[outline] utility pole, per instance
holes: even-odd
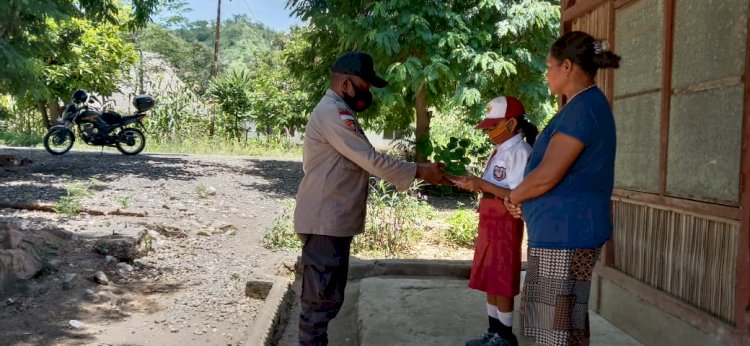
[[[221,18],[220,14],[221,6],[221,0],[218,0],[217,9],[217,15],[215,31],[215,37],[214,58],[213,65],[211,73],[211,78],[217,77],[219,72],[219,50],[220,28]],[[209,132],[209,136],[213,137],[215,133],[215,112],[212,112],[210,121]]]
[[[220,31],[221,15],[220,17],[221,4],[221,0],[218,0],[217,11],[217,15],[215,31],[215,37],[214,58],[213,67],[211,77],[217,77],[219,70],[219,49]]]

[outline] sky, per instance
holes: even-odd
[[[221,11],[222,21],[227,18],[231,18],[234,14],[246,14],[249,18],[262,23],[275,30],[288,32],[290,27],[301,22],[297,17],[290,17],[290,11],[285,8],[286,0],[221,0]],[[192,10],[184,15],[191,20],[216,20],[216,12],[217,0],[187,0],[188,5]]]

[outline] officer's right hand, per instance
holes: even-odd
[[[436,185],[449,183],[446,178],[446,176],[442,168],[446,165],[443,163],[422,163],[417,165],[416,178],[421,179],[425,181],[430,184]]]

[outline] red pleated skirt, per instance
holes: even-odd
[[[479,217],[478,234],[475,244],[475,250],[470,280],[469,287],[485,292],[490,295],[512,297],[520,293],[521,247],[523,232],[523,221],[512,217],[500,199],[482,198],[479,205]]]

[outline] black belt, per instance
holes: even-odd
[[[491,193],[485,192],[483,192],[481,196],[481,198],[491,199],[495,199],[498,198],[497,196]]]

